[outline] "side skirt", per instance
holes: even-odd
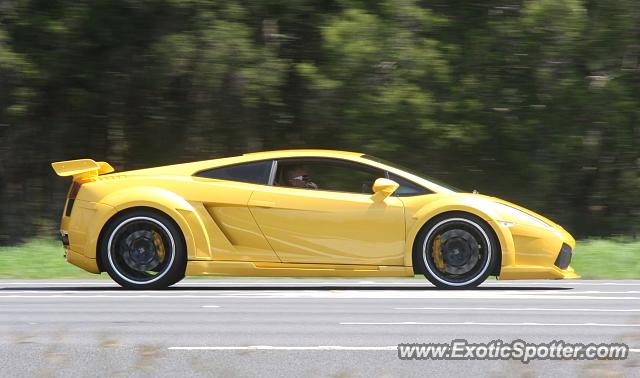
[[[271,277],[275,276],[298,277],[324,277],[328,276],[339,277],[406,277],[414,275],[412,267],[398,266],[341,265],[313,264],[302,264],[259,262],[219,261],[191,261],[187,262],[186,276],[204,276],[208,275],[223,276],[256,276]]]

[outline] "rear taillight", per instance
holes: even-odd
[[[88,182],[96,181],[92,178],[85,178],[83,179],[74,180],[72,184],[68,194],[68,198],[65,215],[70,217],[73,206],[75,200],[77,196],[82,185]]]

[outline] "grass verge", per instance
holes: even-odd
[[[108,278],[107,274],[96,275],[85,271],[73,265],[66,262],[64,258],[64,250],[61,242],[49,240],[34,240],[21,245],[9,247],[0,247],[0,279],[60,279],[67,278],[90,279]]]
[[[571,265],[583,279],[640,279],[640,241],[634,241],[610,239],[595,239],[591,240],[578,241]]]
[[[91,279],[109,278],[106,274],[97,275],[86,272],[79,268],[65,262],[63,256],[63,249],[60,242],[48,240],[35,240],[19,246],[7,247],[0,247],[0,279],[61,279],[68,278]],[[631,241],[608,239],[578,241],[571,266],[585,279],[640,279],[640,241]]]

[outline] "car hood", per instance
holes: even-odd
[[[561,226],[548,218],[526,208],[500,198],[486,195],[471,193],[456,193],[450,195],[458,196],[464,202],[470,203],[487,210],[491,212],[497,220],[509,222],[519,223],[519,219],[513,215],[519,211],[526,214],[553,228],[566,232]],[[509,208],[517,211],[508,211]]]

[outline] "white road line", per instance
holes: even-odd
[[[638,294],[640,291],[596,291],[592,290],[588,291],[568,290],[564,291],[552,290],[498,290],[489,292],[481,290],[470,290],[466,291],[460,291],[456,293],[469,293],[467,292],[481,293],[484,295],[506,295],[521,294],[538,295],[542,294],[565,295],[606,294]],[[35,294],[78,293],[115,293],[124,294],[141,292],[134,290],[109,290],[99,289],[75,290],[53,289],[42,290],[42,288],[34,289],[7,289],[0,291],[0,294],[16,294],[31,293]],[[218,291],[217,287],[211,287],[210,290],[195,289],[175,290],[144,290],[145,293],[179,294],[190,293],[204,293],[207,291]],[[309,287],[298,291],[326,291],[337,292],[360,291],[360,289],[355,287],[351,288],[344,288],[327,290],[322,287]],[[225,292],[277,292],[281,291],[277,288],[267,286],[262,288],[250,291],[242,290],[227,290],[230,288],[224,288]],[[416,293],[432,292],[433,293],[447,293],[443,290],[435,291],[429,290],[427,291],[413,291]],[[393,289],[384,288],[379,290],[371,290],[379,292],[388,292]]]
[[[486,297],[490,297],[512,295],[524,295],[528,296],[541,295],[550,295],[567,297],[572,296],[596,294],[639,294],[640,291],[614,291],[610,292],[600,291],[570,291],[538,290],[534,291],[528,290],[510,290],[508,291],[502,291],[488,292],[484,291],[448,292],[452,295],[464,295],[471,292]],[[47,295],[72,294],[91,295],[101,294],[110,295],[124,295],[138,293],[141,291],[119,290],[101,290],[97,289],[93,290],[19,290],[12,289],[0,291],[0,295],[34,294]],[[207,291],[215,292],[220,291],[213,288],[210,290],[181,290],[177,291],[171,290],[145,290],[144,293],[149,294],[178,295],[185,295],[199,293],[206,295]],[[224,290],[225,293],[233,294],[246,293],[245,295],[260,295],[264,293],[277,293],[282,291],[276,289],[265,287],[266,288],[249,291],[239,290]],[[361,292],[358,288],[354,288],[334,290],[317,290],[311,287],[297,291],[291,292],[287,296],[305,292],[328,292],[332,293],[341,292]],[[447,291],[415,291],[413,295],[441,295]],[[392,292],[387,289],[376,290],[370,292]]]
[[[92,295],[98,294],[121,295],[140,293],[142,291],[116,290],[97,290],[1,290],[0,295],[13,295],[22,294],[45,295],[71,294]],[[215,293],[220,292],[232,294],[255,295],[265,293],[272,293],[285,292],[280,290],[269,288],[263,288],[249,291],[243,290],[182,290],[178,291],[156,290],[143,290],[145,294],[183,295],[199,293],[205,295],[209,292]],[[624,294],[622,293],[588,293],[582,292],[560,293],[553,291],[514,291],[503,292],[485,293],[483,295],[513,295],[517,294],[522,295],[573,295],[596,294]],[[305,288],[298,291],[291,291],[292,295],[298,292],[329,292],[333,293],[340,292],[360,292],[361,290],[357,288],[334,290],[329,290],[309,288]],[[371,290],[371,292],[391,292],[385,288],[384,290]],[[458,292],[454,295],[458,295],[464,292]],[[434,295],[440,294],[433,292]],[[399,292],[394,290],[393,292]]]
[[[547,290],[544,290],[536,292],[554,292],[558,294],[563,294],[567,295],[574,294],[635,294],[640,293],[640,291],[633,290],[629,291],[601,291],[597,290],[575,291],[563,291]]]
[[[216,305],[204,305],[200,307],[204,308],[220,308],[220,306]]]
[[[209,346],[179,347],[175,346],[166,348],[169,350],[263,350],[290,351],[303,350],[326,351],[385,351],[390,350],[397,351],[397,346],[339,346],[335,345],[323,346],[279,346],[258,345],[254,346]]]
[[[68,299],[79,299],[102,298],[134,299],[138,299],[142,298],[147,299],[198,299],[203,298],[207,299],[214,298],[228,298],[223,296],[210,296],[188,295],[175,295],[171,296],[153,295],[0,295],[0,299],[9,298],[13,298],[26,299],[30,298],[41,299],[50,299],[48,298],[57,299],[61,298]]]
[[[486,326],[553,326],[576,327],[640,327],[640,324],[594,323],[551,323],[513,322],[341,322],[340,325],[441,325],[439,326],[454,325],[456,326],[461,325]]]
[[[330,346],[279,346],[258,345],[254,346],[174,346],[166,348],[169,350],[177,350],[198,351],[207,350],[216,351],[239,350],[257,350],[280,351],[296,351],[303,350],[326,351],[397,351],[397,346],[338,346],[334,345]],[[630,348],[629,353],[640,353],[640,349]]]
[[[7,285],[36,285],[40,286],[59,285],[104,285],[117,286],[114,282],[108,281],[83,282],[73,282],[75,281],[67,282],[43,282],[45,281],[40,282],[36,281],[24,282],[0,282],[0,287]]]
[[[425,281],[408,282],[394,281],[389,282],[379,281],[326,281],[304,282],[295,282],[287,281],[281,282],[275,281],[244,281],[240,282],[214,281],[199,282],[195,281],[183,281],[174,287],[193,286],[235,286],[242,285],[251,286],[255,285],[294,286],[316,285],[321,286],[339,286],[343,285],[348,286],[382,286],[389,285],[434,287]],[[630,282],[624,282],[624,280],[616,282],[599,282],[564,280],[566,281],[552,280],[542,280],[535,282],[517,281],[492,281],[482,284],[481,287],[502,286],[576,286],[584,285],[589,286],[640,286],[640,282],[636,281]],[[38,286],[61,285],[100,285],[117,287],[117,285],[111,281],[105,280],[98,280],[91,282],[74,282],[76,281],[62,282],[57,281],[51,282],[44,281],[14,282],[4,282],[0,281],[0,287],[8,285],[21,285]]]
[[[556,311],[579,312],[640,312],[640,309],[615,309],[581,308],[514,308],[482,307],[398,307],[394,310],[450,310],[479,311],[547,311],[552,312]]]
[[[175,287],[199,285],[201,286],[216,285],[294,285],[372,285],[405,285],[428,286],[434,286],[425,281],[407,282],[389,281],[391,282],[377,281],[322,281],[300,282],[285,281],[281,282],[277,279],[270,281],[244,281],[238,282],[211,280],[212,281],[183,281],[173,286]],[[0,279],[0,286],[7,285],[97,285],[104,285],[119,286],[113,282],[108,280],[97,280],[93,282],[78,282],[74,281],[62,282],[58,281],[50,282],[45,281],[3,282]]]
[[[209,291],[197,290],[148,290],[143,292],[126,290],[37,290],[28,290],[12,289],[0,291],[0,298],[49,298],[71,297],[82,298],[118,298],[128,296],[153,298],[157,297],[210,298],[314,298],[319,299],[323,298],[338,299],[342,298],[389,299],[531,299],[554,299],[569,300],[573,299],[618,300],[640,300],[639,291],[602,292],[598,291],[578,291],[562,292],[546,290],[540,291],[521,290],[499,291],[447,291],[441,290],[407,291],[387,289],[381,290],[369,290],[365,291],[354,288],[334,290],[319,290],[311,287],[291,291],[266,288],[247,291],[243,290],[219,290],[213,289]],[[635,294],[635,296],[618,296],[625,294]]]
[[[583,280],[573,280],[569,279],[565,280],[548,280],[541,279],[533,281],[522,281],[518,280],[506,281],[490,281],[481,284],[481,287],[494,285],[495,286],[507,286],[511,285],[518,286],[528,286],[532,285],[547,286],[565,285],[572,286],[578,286],[582,285],[589,286],[640,286],[639,280],[619,280],[615,282],[607,282]]]
[[[624,279],[617,282],[598,282],[600,281],[591,282],[587,280],[583,280],[579,281],[571,280],[560,281],[556,280],[551,281],[547,280],[539,280],[538,282],[522,281],[515,280],[513,281],[491,282],[492,283],[482,284],[482,286],[491,285],[513,285],[517,286],[524,285],[522,286],[535,285],[551,286],[560,285],[576,285],[599,286],[640,286],[640,283],[636,280],[632,282],[624,282]]]
[[[129,294],[130,292],[119,294],[78,294],[61,292],[57,294],[18,294],[0,293],[0,299],[57,299],[61,298],[70,299],[111,298],[141,298],[204,299],[270,299],[274,300],[287,299],[392,299],[398,300],[403,299],[430,299],[434,300],[455,299],[468,299],[483,300],[487,299],[506,300],[524,299],[529,300],[591,300],[638,301],[640,297],[620,296],[556,295],[534,294],[493,293],[481,292],[459,292],[445,291],[423,292],[373,291],[342,290],[326,291],[305,290],[296,292],[270,291],[257,291],[248,293],[238,292],[224,294],[208,295],[186,294]]]

